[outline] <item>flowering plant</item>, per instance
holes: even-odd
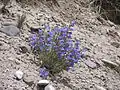
[[[82,56],[83,54],[80,49],[79,45],[80,43],[78,39],[73,40],[72,35],[72,31],[74,31],[74,29],[75,21],[71,21],[73,22],[68,26],[62,26],[62,27],[59,25],[56,26],[51,29],[49,25],[45,25],[45,28],[43,29],[39,29],[39,32],[35,34],[31,37],[31,43],[30,41],[31,46],[34,50],[39,56],[40,61],[42,61],[41,67],[40,70],[40,76],[44,77],[45,78],[50,75],[54,75],[64,70],[68,70],[72,67],[74,67],[74,64],[78,62]]]

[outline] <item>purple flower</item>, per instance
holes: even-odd
[[[39,46],[40,51],[43,51],[44,47],[43,46]]]
[[[67,60],[72,60],[72,57],[68,55],[67,58]]]
[[[69,31],[74,31],[76,29],[73,27],[68,28],[71,30]]]
[[[72,57],[72,62],[77,63],[79,61],[77,59],[73,58]]]
[[[32,48],[35,48],[37,41],[37,35],[35,33],[31,38],[30,44]]]
[[[40,35],[44,32],[43,31],[42,29],[39,29],[39,33]]]
[[[58,51],[59,47],[55,45],[55,46],[52,47],[55,49],[53,50]]]
[[[48,34],[51,38],[52,37],[54,36],[54,32],[53,31],[49,31]]]
[[[62,61],[61,63],[65,60],[64,64],[62,64],[60,65],[64,65],[65,68],[63,69],[67,68],[65,69],[73,68],[75,63],[79,63],[78,62],[84,54],[86,50],[85,49],[81,52],[79,45],[80,44],[79,40],[75,40],[75,42],[73,41],[72,36],[72,31],[74,30],[73,26],[77,23],[74,21],[72,21],[70,25],[71,26],[65,26],[63,27],[57,26],[52,29],[51,29],[49,25],[45,25],[45,30],[39,29],[39,30],[38,34],[33,35],[33,37],[31,39],[31,45],[34,49],[38,49],[35,51],[40,51],[41,54],[43,52],[48,53],[48,58],[54,62],[53,58],[54,59],[55,59],[55,64],[58,64],[57,63],[56,59],[57,60],[61,60]],[[49,75],[49,71],[50,71],[50,74],[51,72],[52,74],[51,69],[56,68],[54,67],[47,68],[43,67],[44,68],[40,68],[40,76],[44,78],[47,78],[48,74]],[[44,62],[44,61],[43,59],[44,65],[42,66],[49,65],[49,63],[48,62]],[[57,67],[60,68],[62,70],[61,68],[63,66]],[[48,71],[48,68],[50,70]],[[57,65],[54,65],[56,66],[57,66]]]
[[[35,33],[31,38],[32,42],[34,40],[37,40],[37,35]]]
[[[49,31],[50,30],[50,26],[47,24],[45,25],[44,25],[46,30]]]
[[[64,37],[60,36],[56,39],[61,40],[63,40],[63,38]]]
[[[69,67],[74,67],[75,62],[74,64],[74,62],[70,62],[69,65]]]
[[[52,41],[52,37],[48,37],[47,40],[48,42]]]
[[[59,40],[59,44],[62,45],[64,44],[64,40]]]
[[[65,33],[64,31],[61,35],[62,37],[66,37],[67,35],[66,31]]]
[[[39,42],[42,43],[44,42],[43,38],[39,38]]]
[[[87,50],[87,48],[84,48],[81,53],[81,56],[82,58]]]
[[[71,23],[72,28],[76,23],[76,21],[74,19]]]
[[[68,31],[68,27],[62,27],[61,29],[60,27],[60,32],[67,32]]]
[[[69,71],[70,69],[69,65],[66,69],[66,71]]]
[[[72,38],[72,32],[68,32],[67,36],[68,38]]]
[[[50,50],[52,48],[52,44],[46,44],[46,45]]]
[[[59,33],[60,32],[60,28],[57,26],[52,30],[56,33]]]
[[[79,47],[80,43],[79,39],[78,41],[77,39],[75,45],[77,47]]]
[[[48,78],[46,77],[50,74],[49,73],[45,67],[41,68],[40,69],[40,76],[44,78]]]
[[[65,53],[63,52],[58,52],[58,57],[61,58],[63,57]]]
[[[73,41],[71,40],[69,40],[65,43],[68,43],[70,47],[74,46],[73,45]],[[73,48],[71,48],[71,49],[72,49]]]
[[[32,41],[31,40],[30,44],[32,48],[35,48],[36,42]]]

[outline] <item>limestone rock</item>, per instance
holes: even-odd
[[[47,80],[40,80],[38,83],[38,85],[48,85],[49,83],[49,81]]]
[[[16,71],[15,75],[16,79],[20,80],[20,78],[21,80],[23,76],[23,72],[19,70],[17,71]]]
[[[0,29],[0,31],[10,36],[15,36],[20,33],[20,31],[17,27],[13,25],[8,25],[10,26],[6,26]]]

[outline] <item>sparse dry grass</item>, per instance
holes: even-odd
[[[10,1],[11,0],[0,0],[3,4],[2,8],[0,9],[0,13],[5,14],[9,13],[9,12],[6,8],[6,7]]]
[[[16,2],[21,3],[23,5],[28,4],[26,5],[31,5],[34,6],[32,5],[36,6],[37,5],[38,6],[41,0],[16,0]]]
[[[117,24],[120,24],[120,0],[90,0],[92,6],[96,8],[94,9],[98,12],[99,12],[100,15],[106,19],[108,19],[113,22]]]
[[[21,29],[26,18],[26,15],[24,13],[21,17],[20,15],[18,19],[18,23],[17,27],[20,29]]]
[[[21,5],[26,5],[24,4],[35,6],[39,6],[41,4],[39,3],[44,3],[45,5],[45,2],[49,2],[54,4],[55,5],[59,6],[58,2],[56,1],[58,0],[16,0],[16,2],[21,3],[23,4]]]

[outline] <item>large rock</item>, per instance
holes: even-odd
[[[6,26],[0,29],[0,31],[10,36],[15,36],[20,33],[20,31],[17,27],[13,25],[8,25],[10,26]]]

